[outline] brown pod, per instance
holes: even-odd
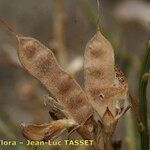
[[[91,116],[93,112],[92,107],[88,102],[86,96],[83,91],[74,79],[60,68],[52,52],[52,51],[35,39],[30,37],[17,36],[19,43],[18,55],[21,63],[29,73],[38,79],[49,91],[59,103],[63,106],[65,110],[68,114],[70,118],[74,119],[78,124],[81,124],[85,122]]]
[[[114,81],[115,77],[115,73],[114,68],[115,62],[114,57],[114,53],[113,49],[111,45],[105,38],[101,33],[99,30],[98,30],[96,34],[94,36],[87,44],[85,50],[85,59],[84,63],[85,75],[85,90],[89,100],[90,100],[94,107],[100,115],[102,117],[104,114],[108,105],[107,102],[106,98],[104,94],[104,90],[105,88],[106,89],[112,85]],[[105,90],[105,94],[107,91]]]
[[[123,103],[125,101],[127,93],[127,82],[121,83],[117,75],[118,69],[115,69],[115,66],[114,51],[109,41],[103,36],[99,30],[98,30],[94,37],[90,40],[86,46],[85,51],[85,59],[84,63],[85,77],[85,90],[88,98],[91,103],[96,111],[97,111],[101,118],[103,118],[106,113],[106,111],[109,111],[109,115],[111,112],[110,118],[114,117],[114,121],[115,123],[115,118],[117,114],[116,104],[117,106],[118,102],[123,99]],[[125,88],[123,88],[124,86],[125,84]],[[123,77],[124,75],[121,74]]]

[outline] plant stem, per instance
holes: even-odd
[[[136,124],[135,126],[135,121],[132,114],[132,111],[131,110],[127,112],[125,116],[125,120],[126,134],[126,139],[125,137],[126,141],[126,145],[128,146],[126,146],[127,148],[125,149],[130,150],[141,150],[139,149],[140,143],[139,145],[140,140],[139,139],[139,135],[137,131]]]
[[[93,9],[89,3],[87,1],[83,0],[79,0],[76,2],[80,5],[79,6],[83,12],[85,16],[89,22],[92,28],[95,29],[96,29],[97,26],[96,23],[95,15],[92,10],[93,10]]]
[[[146,52],[143,64],[142,65],[140,77],[139,88],[139,101],[140,99],[139,104],[140,114],[142,127],[140,131],[141,141],[141,150],[149,150],[149,137],[148,126],[148,122],[147,105],[147,101],[146,92],[148,81],[149,76],[150,62],[150,40],[147,45]]]
[[[53,0],[53,15],[52,13],[53,21],[53,39],[54,37],[53,42],[54,42],[53,44],[56,50],[57,56],[58,60],[63,67],[65,67],[67,64],[67,55],[65,41],[65,22],[66,18],[64,2],[66,1],[62,0]]]

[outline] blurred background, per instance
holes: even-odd
[[[16,0],[0,0],[0,18],[6,21],[11,25],[15,32],[20,34],[38,39],[52,50],[57,58],[61,66],[74,76],[83,88],[84,79],[83,72],[83,59],[85,46],[89,39],[95,34],[97,25],[98,15],[97,3],[96,0],[30,0],[26,1]],[[0,28],[0,139],[20,140],[24,139],[20,132],[20,124],[23,122],[42,123],[47,122],[51,119],[48,113],[49,107],[44,105],[44,98],[48,93],[39,82],[27,73],[21,66],[17,56],[17,42],[14,37],[3,28]],[[100,29],[105,36],[113,45],[115,52],[116,62],[122,69],[125,73],[128,79],[131,94],[138,100],[138,88],[140,71],[145,49],[146,43],[148,39],[150,26],[150,0],[101,0],[100,5]],[[131,110],[119,121],[114,137],[114,141],[122,141],[122,149],[127,150],[139,150],[139,136],[137,128],[136,118]],[[30,149],[22,146],[14,148],[15,149]],[[0,149],[13,149],[12,147],[0,147]],[[76,147],[76,149],[81,149],[80,147]],[[149,93],[148,98],[150,98],[150,91]],[[47,149],[54,149],[52,148],[44,148]]]

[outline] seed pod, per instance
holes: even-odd
[[[118,100],[125,100],[127,93],[127,82],[120,82],[120,76],[125,76],[122,73],[119,77],[115,75],[118,73],[118,68],[114,69],[115,64],[114,55],[114,51],[111,45],[106,38],[102,35],[100,31],[98,30],[94,37],[90,40],[86,46],[85,51],[85,60],[84,64],[85,74],[85,90],[89,100],[93,106],[99,114],[101,118],[105,118],[104,117],[105,114],[110,114],[111,112],[110,118],[114,117],[113,118],[115,123],[116,111],[116,103],[118,103]],[[109,111],[109,113],[105,113],[107,112]]]
[[[96,34],[94,36],[87,44],[85,50],[85,60],[84,64],[85,74],[85,90],[87,94],[89,100],[90,100],[94,107],[99,113],[102,118],[104,114],[108,105],[106,98],[106,93],[110,93],[107,90],[107,88],[111,86],[113,84],[115,77],[114,64],[115,66],[114,57],[114,53],[113,49],[111,45],[104,37],[100,32],[99,29]],[[105,93],[104,95],[104,91],[105,89]]]
[[[81,124],[87,120],[92,114],[92,108],[90,104],[88,103],[85,95],[83,91],[74,79],[68,74],[61,69],[57,63],[56,59],[53,54],[52,51],[42,44],[37,40],[33,38],[20,36],[17,36],[19,44],[18,54],[21,63],[29,73],[38,79],[50,92],[59,103],[63,106],[65,110],[68,114],[70,118],[74,119],[78,124]]]

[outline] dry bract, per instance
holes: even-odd
[[[29,124],[23,124],[21,125],[22,129],[22,132],[23,134],[27,139],[40,141],[41,140],[47,140],[54,137],[56,134],[57,133],[61,131],[62,129],[67,128],[73,127],[77,125],[73,120],[61,119],[63,120],[52,121],[48,123],[45,123],[41,125]]]

